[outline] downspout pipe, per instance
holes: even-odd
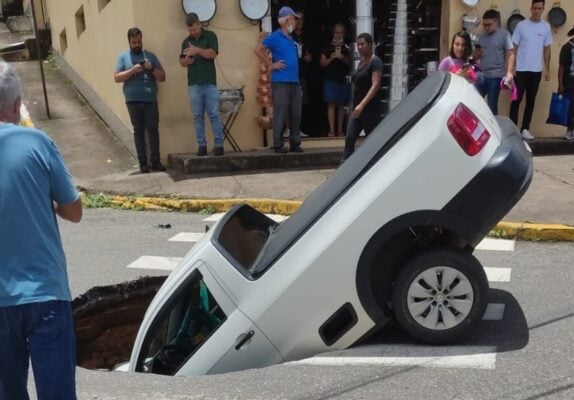
[[[372,0],[356,0],[356,34],[365,33],[373,34],[373,27],[372,4]]]

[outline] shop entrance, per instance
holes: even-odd
[[[314,137],[327,136],[329,130],[326,105],[323,98],[323,71],[319,64],[321,53],[330,40],[333,25],[337,23],[345,23],[347,34],[344,41],[349,45],[354,39],[355,34],[352,19],[355,14],[355,0],[271,0],[271,9],[273,24],[273,29],[277,29],[277,15],[280,8],[285,5],[293,8],[296,12],[300,11],[304,13],[303,43],[310,50],[313,60],[307,65],[306,72],[307,79],[306,100],[303,106],[303,113],[301,125],[301,132]]]

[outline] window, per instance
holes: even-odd
[[[76,11],[75,15],[76,29],[77,36],[80,36],[82,32],[86,31],[86,26],[84,10],[83,5]]]
[[[245,205],[238,208],[233,212],[228,213],[225,220],[220,223],[218,230],[214,235],[216,244],[231,263],[243,273],[253,278],[252,273],[257,259],[273,231],[278,224],[260,212],[248,206]]]
[[[102,11],[102,9],[112,0],[98,0],[98,11]]]
[[[174,375],[187,361],[223,323],[227,318],[213,297],[199,272],[195,271],[189,279],[177,290],[152,323],[143,344],[136,367],[136,371],[168,375]]]
[[[68,46],[67,42],[67,38],[66,29],[64,28],[61,32],[59,36],[60,42],[60,50],[61,54],[64,54]]]

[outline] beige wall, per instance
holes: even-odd
[[[562,136],[566,128],[554,125],[547,125],[545,121],[547,117],[550,100],[553,91],[557,91],[558,58],[561,46],[568,41],[567,33],[572,27],[572,19],[574,15],[574,1],[561,1],[561,6],[567,13],[568,19],[565,25],[557,29],[553,29],[553,35],[552,56],[550,66],[551,79],[548,83],[542,79],[537,97],[535,110],[531,127],[531,131],[537,136],[541,137]],[[501,13],[502,25],[506,29],[506,22],[515,9],[519,9],[521,14],[527,18],[530,16],[530,11],[531,0],[481,0],[475,9],[465,6],[462,1],[450,1],[450,14],[454,17],[450,19],[449,38],[462,27],[460,16],[464,14],[481,16],[488,9],[495,7]],[[510,101],[506,93],[501,93],[500,106],[500,114],[508,115]],[[543,18],[546,20],[548,12],[554,2],[547,0]],[[445,49],[448,50],[449,43]],[[519,124],[522,118],[520,115]]]
[[[179,65],[180,46],[187,34],[181,0],[112,0],[99,12],[97,0],[47,0],[54,47],[107,105],[126,125],[131,127],[120,85],[113,82],[113,72],[117,56],[128,47],[126,33],[131,26],[138,26],[143,32],[144,47],[157,55],[167,74],[166,82],[159,83],[161,153],[164,160],[169,153],[189,152],[195,151],[196,147],[192,117],[187,92],[187,71]],[[254,119],[260,110],[256,102],[256,84],[258,64],[253,54],[259,35],[259,28],[243,17],[237,1],[218,1],[216,15],[207,28],[219,35],[219,55],[216,60],[218,86],[222,88],[244,86],[246,101],[232,130],[232,134],[244,150],[262,146],[262,134]],[[87,29],[77,37],[74,15],[82,4],[84,8]],[[66,28],[68,48],[62,52],[59,36],[62,28]],[[208,128],[208,144],[213,142],[210,128]]]

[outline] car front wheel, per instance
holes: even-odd
[[[424,251],[410,259],[399,274],[394,284],[392,301],[395,318],[403,329],[410,335],[419,340],[434,344],[442,344],[454,341],[479,321],[483,315],[487,304],[488,283],[486,275],[480,263],[472,254],[456,248],[438,248]]]

